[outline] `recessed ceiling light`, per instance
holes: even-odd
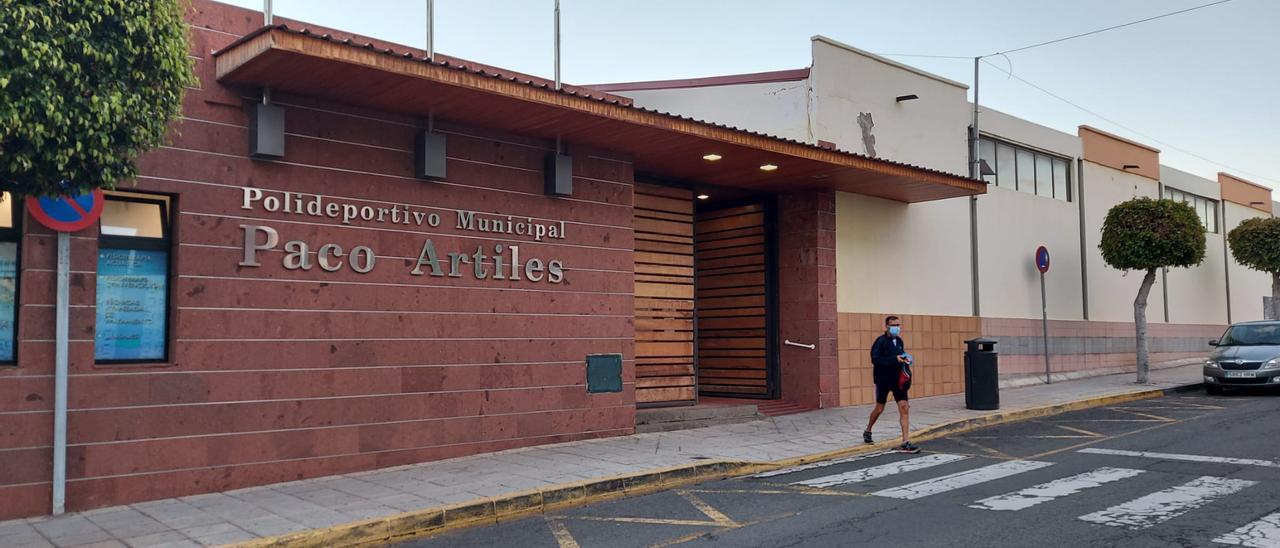
[[[714,162],[722,159],[721,155],[713,153],[710,153],[703,156],[704,161],[705,160]]]
[[[700,200],[706,200],[710,198],[710,196],[706,194],[700,194],[695,197]]]
[[[774,164],[764,164],[759,167],[760,170],[768,172],[773,171],[778,169],[778,166]]]

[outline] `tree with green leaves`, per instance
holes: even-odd
[[[1252,218],[1244,221],[1228,233],[1228,241],[1235,260],[1246,267],[1268,273],[1272,276],[1271,318],[1280,320],[1280,218]]]
[[[22,194],[43,195],[80,192],[99,187],[113,188],[116,183],[136,176],[135,158],[141,153],[163,143],[170,121],[180,114],[184,87],[195,82],[183,14],[186,5],[177,0],[0,0],[0,189]]]
[[[1145,272],[1134,305],[1137,353],[1137,383],[1144,384],[1148,382],[1149,360],[1146,311],[1149,293],[1155,281],[1157,270],[1174,267],[1191,267],[1199,264],[1204,258],[1206,246],[1205,228],[1194,209],[1186,203],[1167,199],[1155,200],[1143,197],[1120,203],[1109,210],[1103,225],[1100,247],[1103,259],[1109,266],[1120,270]]]

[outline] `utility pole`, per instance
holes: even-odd
[[[970,219],[971,253],[972,308],[974,316],[981,316],[978,237],[978,196],[970,196],[969,210]],[[974,59],[973,107],[970,140],[970,153],[969,176],[974,179],[981,179],[981,175],[979,151],[979,68],[982,57],[977,55]]]

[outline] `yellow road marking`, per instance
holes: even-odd
[[[726,525],[715,521],[686,520],[678,519],[648,518],[624,517],[569,516],[555,516],[554,519],[563,520],[599,521],[625,523],[665,525],[704,526],[717,527]]]
[[[1167,417],[1125,409],[1113,408],[1116,411],[1146,418],[1161,421],[1171,421],[1176,420]]]
[[[1208,415],[1200,415],[1177,420],[1163,421],[1143,421],[1146,422],[1157,422],[1158,424],[1114,435],[1108,437],[1100,438],[1061,448],[1048,451],[1038,454],[1024,457],[1025,460],[1033,460],[1095,444],[1136,434],[1156,429],[1174,425],[1202,418]]]
[[[961,437],[955,437],[950,440],[981,450],[989,455],[986,456],[993,456],[1005,459],[1012,459],[1014,458],[1002,452],[965,439]],[[973,436],[964,436],[968,438]]]
[[[579,548],[579,545],[572,536],[562,521],[550,521],[549,526],[560,548]]]
[[[764,517],[756,520],[746,522],[730,527],[725,527],[710,531],[706,531],[690,534],[667,541],[651,545],[651,548],[662,548],[675,545],[682,544],[711,535],[750,526],[794,516],[797,512],[786,512],[784,513]]]
[[[1062,429],[1086,435],[1092,437],[1103,437],[1101,433],[1094,432],[1080,428],[1069,426],[1061,424],[1056,424],[1052,425]]]
[[[689,502],[705,515],[717,523],[724,526],[737,526],[736,522],[701,499],[692,493],[684,490],[679,490],[675,492]]]

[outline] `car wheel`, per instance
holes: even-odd
[[[1223,394],[1223,389],[1221,386],[1209,384],[1206,384],[1205,389],[1208,395],[1219,395]]]

